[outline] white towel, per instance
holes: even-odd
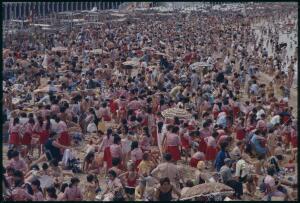
[[[64,152],[64,153],[63,157],[62,162],[65,167],[68,163],[68,160],[70,160],[74,158],[74,157],[70,149],[66,149]]]
[[[53,178],[47,175],[43,175],[43,176],[39,178],[41,185],[40,185],[43,189],[48,187],[53,186],[54,183]]]
[[[87,127],[87,131],[88,133],[92,133],[97,132],[97,125],[96,127],[95,123],[91,122],[93,123],[89,123]]]

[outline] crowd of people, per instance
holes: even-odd
[[[234,193],[230,198],[248,200],[262,199],[269,200],[279,197],[285,200],[295,200],[297,173],[297,116],[289,101],[297,99],[292,95],[295,70],[297,62],[297,47],[293,57],[287,56],[286,51],[292,45],[279,42],[280,31],[277,23],[289,19],[295,22],[291,14],[297,14],[297,8],[290,3],[272,4],[252,4],[256,8],[244,15],[236,11],[202,11],[161,13],[153,11],[131,11],[123,21],[109,21],[100,25],[84,25],[66,30],[60,30],[48,34],[45,39],[30,32],[28,38],[10,38],[5,44],[3,55],[3,116],[5,120],[3,127],[3,139],[7,155],[3,164],[3,175],[4,195],[7,200],[22,201],[30,200],[35,201],[64,200],[70,201],[97,200],[165,201],[178,200],[193,186],[214,182],[219,182],[232,188]],[[178,116],[165,117],[163,112],[174,107],[185,110],[189,118]],[[271,28],[259,30],[268,38],[259,38],[253,25],[262,21],[269,22]],[[197,172],[193,180],[180,170],[180,165],[188,166]],[[271,81],[261,80],[262,73],[272,77]],[[52,47],[66,47],[60,50],[52,51]],[[199,61],[206,65],[193,65]],[[267,52],[269,44],[273,53]],[[100,48],[100,52],[92,51]]]

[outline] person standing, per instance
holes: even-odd
[[[70,146],[71,144],[71,138],[68,132],[68,129],[65,121],[61,120],[57,117],[56,121],[58,124],[58,131],[60,135],[59,139],[59,143],[62,145],[66,146]]]
[[[179,181],[181,180],[181,176],[179,170],[175,164],[173,163],[172,162],[172,156],[170,153],[166,153],[165,155],[164,153],[164,158],[165,162],[158,165],[150,174],[155,177],[158,175],[156,174],[160,174],[160,177],[168,177],[170,180],[171,184],[175,186],[176,188],[180,188]]]
[[[227,158],[230,158],[230,156],[227,150],[228,144],[227,142],[223,142],[221,145],[221,149],[218,153],[216,157],[215,163],[215,167],[218,172],[219,172],[221,168],[224,164],[224,160]]]
[[[131,158],[131,161],[133,161],[135,170],[139,169],[137,168],[142,160],[143,156],[143,153],[141,149],[138,145],[138,142],[137,141],[133,141],[131,145],[131,150],[130,154]]]
[[[180,129],[176,126],[173,126],[171,133],[168,133],[166,136],[164,141],[163,142],[164,147],[165,145],[166,151],[166,152],[170,153],[172,156],[173,161],[175,162],[181,159],[181,156],[179,148],[181,145],[181,143],[179,135],[177,134],[179,130]]]
[[[13,146],[18,148],[20,144],[21,138],[20,136],[21,126],[19,123],[19,118],[14,118],[14,119],[10,126],[9,127],[9,131],[10,135],[9,140],[9,144],[13,145]]]
[[[111,159],[112,161],[110,150],[110,146],[113,144],[114,138],[112,135],[113,132],[111,128],[107,129],[106,136],[104,136],[101,144],[100,151],[103,151],[104,152],[104,156],[103,158],[104,162],[106,162],[108,168],[111,167]]]
[[[179,200],[181,193],[170,183],[170,179],[167,177],[160,179],[160,186],[157,191],[155,195],[156,196],[156,200],[161,201],[172,201],[173,199],[172,194],[173,192],[177,194]]]
[[[120,139],[119,135],[114,135],[114,139],[113,143],[110,147],[109,149],[110,149],[111,158],[111,162],[108,162],[107,165],[107,169],[111,168],[112,164],[112,159],[117,158],[120,160],[122,160],[122,156],[121,141],[121,137]]]
[[[29,120],[25,125],[25,132],[22,139],[22,144],[27,146],[26,153],[31,152],[31,154],[33,154],[31,150],[31,144],[33,132],[33,129],[35,122],[33,118],[29,118]]]
[[[232,173],[231,166],[232,164],[231,159],[227,158],[224,161],[225,165],[222,166],[220,170],[220,172],[222,180],[223,183],[234,189],[235,193],[235,196],[239,199],[241,199],[241,195],[243,195],[243,186],[241,182],[239,182],[233,178]]]
[[[206,160],[207,161],[214,161],[216,157],[218,151],[217,148],[217,144],[216,139],[218,136],[218,132],[216,131],[214,131],[211,136],[210,136],[206,138],[205,139],[207,146],[205,154]]]
[[[68,201],[81,201],[83,200],[83,196],[81,190],[78,186],[78,185],[80,181],[77,177],[73,177],[72,179],[71,177],[71,184],[70,182],[68,189],[67,187],[64,193],[63,198],[67,200]]]

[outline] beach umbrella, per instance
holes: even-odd
[[[180,200],[187,200],[198,197],[205,197],[220,196],[220,195],[224,197],[233,195],[234,194],[234,190],[230,187],[224,184],[215,182],[216,183],[206,183],[197,185],[190,188],[182,195]]]
[[[184,109],[176,107],[172,107],[174,108],[170,108],[163,111],[162,114],[165,118],[172,118],[177,117],[183,119],[190,119],[192,116],[189,112]]]

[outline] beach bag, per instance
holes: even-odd
[[[70,171],[71,169],[73,173],[80,173],[82,172],[80,168],[78,166],[78,160],[74,158],[75,159],[69,159],[67,163],[67,167]]]

